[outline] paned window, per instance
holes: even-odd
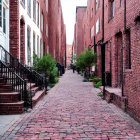
[[[22,0],[22,2],[25,6],[25,0]]]
[[[39,27],[39,14],[40,16],[39,7],[39,2],[37,2],[37,24]]]
[[[41,23],[40,27],[41,25],[41,29],[43,32],[44,20],[44,16],[42,11],[41,16]]]
[[[3,32],[6,33],[6,10],[3,6]]]
[[[38,57],[40,57],[39,54],[39,36],[37,36],[37,53]]]
[[[36,43],[35,33],[33,31],[33,54],[37,53],[36,52],[36,48],[35,50],[36,47],[36,45],[35,41]]]
[[[27,6],[28,12],[31,16],[31,0],[28,0],[27,2]]]
[[[2,0],[0,0],[0,27],[2,27]]]
[[[96,34],[99,32],[100,28],[100,23],[99,18],[96,23]]]
[[[27,28],[27,56],[28,64],[32,63],[31,62],[31,32],[30,28]]]
[[[33,0],[33,18],[36,23],[36,0]]]

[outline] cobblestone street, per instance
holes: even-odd
[[[31,112],[27,112],[23,114],[20,118],[4,135],[5,136],[0,137],[0,140],[40,140],[69,140],[73,139],[78,140],[119,140],[117,139],[125,140],[129,139],[132,140],[137,139],[135,140],[140,140],[140,125],[130,117],[118,108],[112,104],[107,103],[96,95],[101,91],[92,87],[92,83],[87,82],[87,83],[82,82],[83,78],[75,73],[74,75],[71,70],[66,72],[57,85],[52,89],[48,93],[33,109]]]

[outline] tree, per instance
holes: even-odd
[[[95,65],[97,60],[97,54],[94,53],[91,49],[89,50],[86,49],[84,52],[85,53],[80,54],[80,55],[77,59],[76,66],[80,67],[81,70],[86,70],[84,69],[89,68],[89,72],[90,74],[90,70],[91,66]]]

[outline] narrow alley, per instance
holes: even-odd
[[[129,116],[118,108],[112,104],[109,104],[106,102],[96,95],[101,91],[99,89],[93,88],[92,84],[88,82],[86,83],[82,82],[83,77],[75,73],[73,74],[71,70],[67,70],[64,76],[61,78],[59,83],[53,88],[52,88],[44,98],[38,102],[31,112],[26,113],[22,114],[18,121],[14,124],[12,126],[4,135],[0,137],[1,140],[45,140],[63,140],[61,139],[68,140],[74,139],[76,140],[80,139],[85,140],[112,140],[119,139],[123,140],[128,139],[135,140],[133,139],[140,140],[140,125]]]

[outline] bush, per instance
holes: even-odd
[[[89,79],[85,78],[84,77],[83,82],[88,82],[88,80]]]
[[[100,82],[102,80],[96,77],[94,79],[93,77],[93,82],[96,83]]]
[[[100,94],[99,92],[97,96],[102,97],[103,97],[103,95],[100,91]]]
[[[49,85],[50,88],[52,88],[56,85],[54,83],[52,84],[51,82]]]
[[[55,83],[58,83],[59,82],[59,78],[57,77],[55,77]]]
[[[100,80],[99,82],[94,84],[95,89],[96,88],[100,88],[98,87],[102,86],[102,82]]]

